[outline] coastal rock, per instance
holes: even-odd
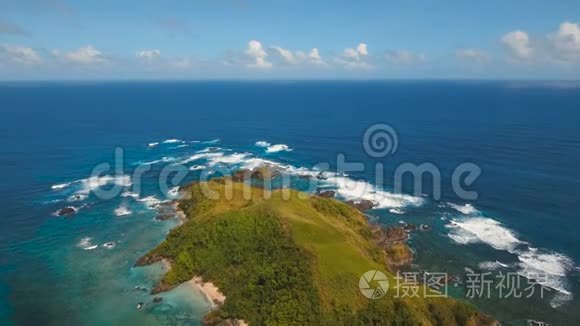
[[[319,172],[316,177],[319,180],[325,180],[327,179],[325,175],[324,176],[323,172]]]
[[[150,295],[154,295],[163,292],[169,291],[175,288],[177,286],[175,285],[171,285],[163,282],[159,282],[152,290]]]
[[[324,198],[333,198],[335,195],[335,191],[331,190],[326,190],[318,189],[316,193],[317,196]]]
[[[280,172],[275,168],[269,165],[263,165],[253,170],[251,174],[251,177],[255,179],[262,180],[270,180],[280,175]]]
[[[163,301],[163,298],[161,297],[154,297],[153,302],[154,303],[159,303]]]
[[[432,230],[432,227],[429,225],[425,224],[421,224],[419,228],[419,230],[424,232],[428,232]]]
[[[146,255],[138,259],[134,266],[147,266],[161,261],[164,260],[164,257],[158,255],[152,254],[150,255]]]
[[[403,266],[411,264],[413,258],[413,254],[409,247],[404,243],[396,243],[390,245],[385,248],[385,252],[387,259],[387,263],[391,270],[395,270]]]
[[[250,178],[251,174],[252,174],[250,170],[246,169],[242,169],[242,170],[235,171],[232,175],[232,181],[237,182],[241,182],[246,180]]]
[[[58,216],[65,216],[72,215],[77,213],[78,209],[72,206],[68,206],[57,210],[55,214]]]
[[[348,204],[354,207],[359,210],[359,211],[364,212],[373,208],[376,204],[369,200],[363,199],[359,201],[347,201],[347,205]]]
[[[169,213],[164,213],[159,215],[154,218],[158,221],[164,221],[169,219],[175,216],[175,214]]]
[[[408,236],[407,232],[404,227],[394,226],[390,226],[392,227],[387,227],[383,229],[384,236],[384,240],[382,242],[383,245],[386,245],[394,243],[403,242],[407,240]]]

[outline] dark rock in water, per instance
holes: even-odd
[[[331,198],[335,196],[335,191],[331,190],[326,190],[318,189],[316,193],[316,195],[324,198]]]
[[[154,295],[163,292],[169,291],[175,288],[176,286],[177,285],[173,285],[167,284],[163,282],[160,282],[152,289],[151,294]]]
[[[324,180],[328,179],[324,176],[323,172],[319,172],[317,176],[315,177],[319,180]]]
[[[145,266],[150,265],[157,262],[161,261],[165,258],[164,257],[157,255],[153,254],[151,255],[147,255],[140,258],[138,260],[135,264],[134,266]]]
[[[404,228],[406,232],[412,232],[417,230],[417,226],[414,224],[409,224],[405,223],[403,226],[403,228]]]
[[[156,220],[161,221],[167,220],[175,216],[175,214],[169,213],[166,213],[156,216]]]
[[[56,215],[59,216],[66,216],[75,214],[78,211],[77,208],[76,208],[72,206],[68,206],[57,210]]]
[[[155,297],[153,300],[154,303],[159,303],[163,301],[163,298],[161,297]]]
[[[142,302],[138,302],[140,303],[137,303],[136,307],[137,309],[141,309],[143,307],[144,303]]]
[[[311,175],[303,174],[302,175],[298,175],[299,180],[300,179],[307,180],[311,180],[312,178],[312,176]]]
[[[432,229],[430,225],[425,224],[421,224],[419,228],[421,231],[426,232],[431,231]]]
[[[387,244],[391,243],[402,242],[408,239],[408,235],[404,227],[395,226],[391,226],[383,229],[384,235],[384,243]]]
[[[108,249],[111,249],[115,247],[115,243],[113,242],[108,242],[102,245],[104,246],[104,247]]]
[[[368,200],[362,199],[364,200],[356,201],[349,201],[346,203],[356,208],[360,211],[363,212],[372,209],[376,204],[369,200]]]

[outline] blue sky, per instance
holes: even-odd
[[[246,78],[251,79],[300,78],[388,79],[409,78],[526,79],[577,79],[580,74],[580,1],[519,1],[515,0],[461,1],[285,1],[216,0],[212,1],[122,1],[0,0],[0,79],[200,79]]]

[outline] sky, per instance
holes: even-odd
[[[433,1],[376,1],[228,0],[147,0],[101,1],[71,0],[0,0],[0,80],[187,79],[507,79],[539,79],[578,80],[580,75],[580,0],[545,1],[541,0]]]

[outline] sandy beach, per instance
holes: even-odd
[[[218,288],[214,284],[210,282],[204,282],[201,277],[196,276],[189,282],[194,286],[200,290],[207,298],[212,304],[214,306],[220,305],[224,303],[226,299],[226,296],[220,292]]]

